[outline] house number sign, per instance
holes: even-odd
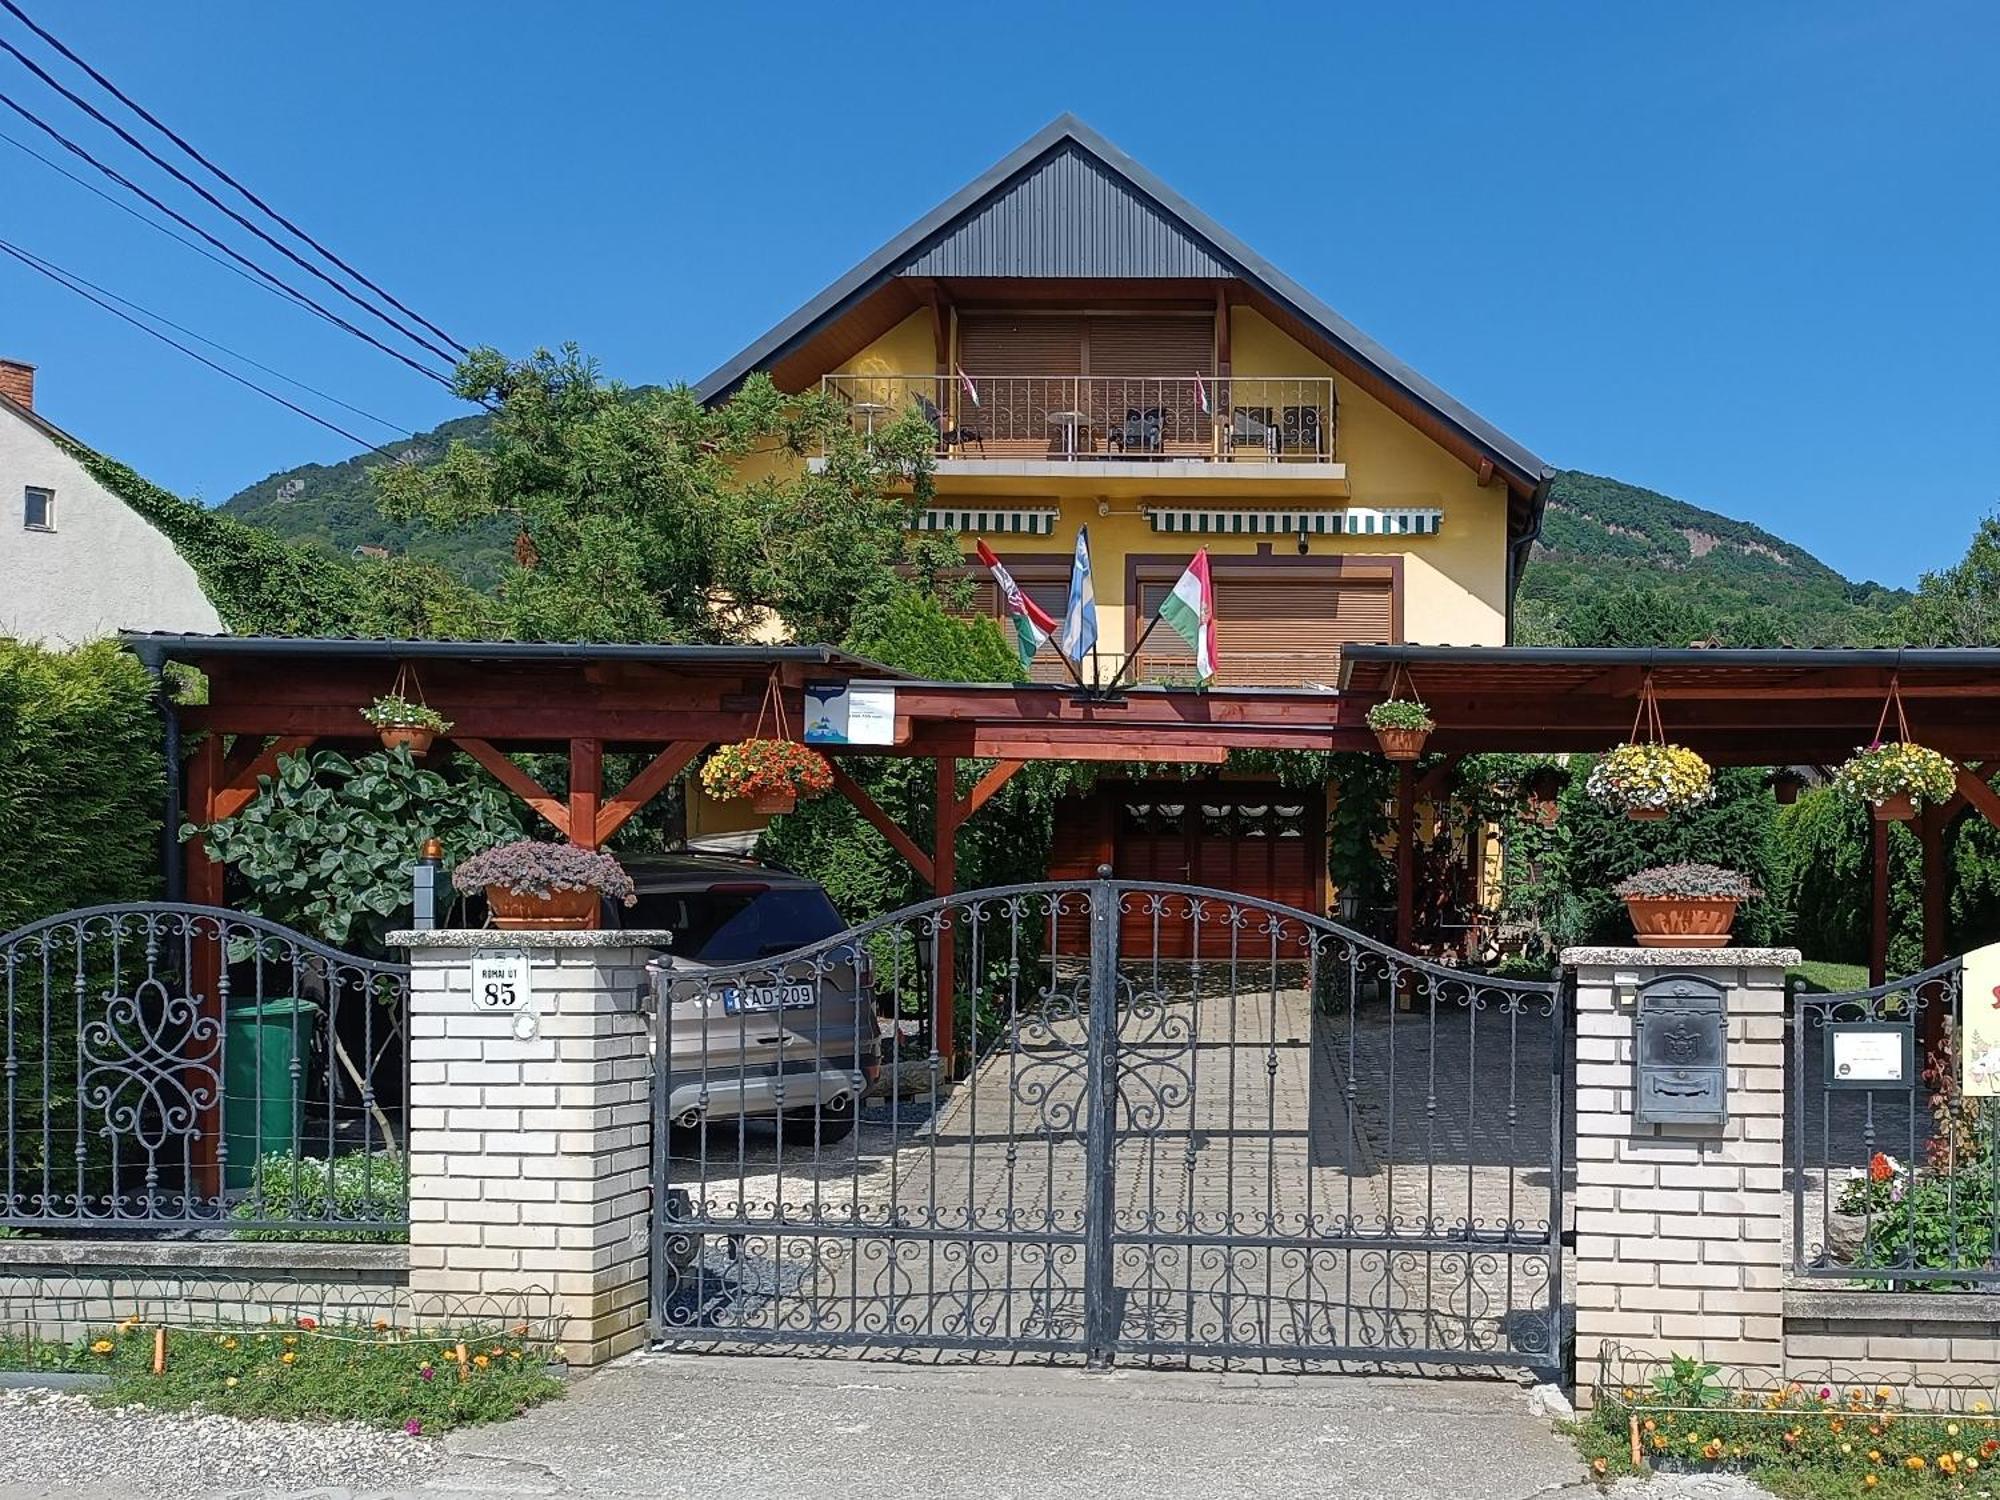
[[[539,1030],[530,981],[529,956],[521,949],[479,949],[473,953],[471,961],[471,985],[474,1010],[485,1012],[512,1014],[514,1035],[521,1040],[532,1040]]]

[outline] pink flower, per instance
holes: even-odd
[[[411,1436],[421,1435],[422,1430],[422,1424],[420,1420],[413,1418],[405,1422],[405,1433]]]
[[[434,1380],[435,1371],[430,1365],[423,1365],[418,1373],[421,1379],[427,1382]]]

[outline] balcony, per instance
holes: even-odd
[[[1177,477],[1198,477],[1211,486],[1236,488],[1305,478],[1344,493],[1345,466],[1337,460],[1337,404],[1333,381],[1327,377],[1069,376],[941,376],[847,372],[824,377],[822,387],[847,405],[855,428],[866,434],[914,410],[935,430],[938,472],[958,479],[1007,481],[1071,476],[1136,481],[1146,488]]]

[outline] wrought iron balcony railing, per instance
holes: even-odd
[[[1250,376],[984,376],[970,370],[963,376],[843,373],[823,377],[822,387],[847,402],[856,428],[868,433],[914,410],[935,429],[939,459],[1030,459],[1063,462],[1092,461],[1326,464],[1336,461],[1337,399],[1331,378]]]

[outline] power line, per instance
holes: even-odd
[[[336,314],[315,299],[289,285],[88,152],[6,94],[0,93],[1,103],[119,185],[127,189],[284,294],[290,296],[326,320],[448,389],[454,389],[450,379],[380,340]]]
[[[341,284],[222,201],[53,76],[5,38],[0,38],[0,46],[47,85],[209,204],[314,277],[415,344],[452,365],[458,360],[455,353],[439,346]]]
[[[399,435],[407,433],[403,425],[381,417],[287,374],[168,318],[137,302],[19,247],[14,248],[18,255],[34,263],[38,269],[63,276],[142,315],[277,379],[371,421]]]
[[[4,253],[208,368],[366,449],[400,463],[400,456],[289,400],[169,337],[96,295],[51,263],[42,265],[36,257],[0,238],[0,253]]]
[[[0,4],[44,41],[206,169],[298,239],[316,249],[323,257],[441,338],[461,355],[468,352],[464,344],[412,309],[275,210],[231,174],[220,167],[23,11],[13,0],[0,0]]]
[[[10,145],[100,199],[264,292],[268,292],[296,305],[306,305],[297,294],[259,279],[200,245],[77,175],[13,135],[0,130],[0,141]]]

